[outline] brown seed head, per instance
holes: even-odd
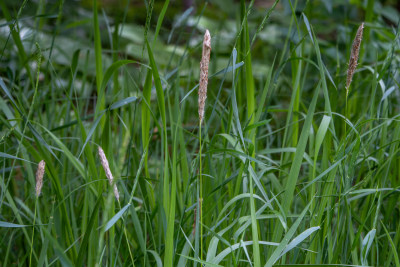
[[[119,193],[116,184],[113,184],[113,176],[110,169],[108,161],[102,148],[99,145],[98,149],[98,153],[100,158],[101,164],[102,165],[105,172],[106,176],[109,181],[110,185],[113,186],[114,194],[118,202],[119,200]]]
[[[356,36],[353,42],[350,58],[347,73],[346,85],[346,89],[347,93],[351,83],[355,70],[357,66],[359,56],[359,52],[362,39],[364,24],[363,22],[359,27],[357,31]]]
[[[41,193],[42,188],[43,184],[43,179],[45,171],[45,161],[43,160],[41,160],[38,165],[37,171],[36,174],[36,197],[38,197]]]
[[[198,104],[199,105],[198,109],[200,124],[203,120],[204,114],[205,103],[207,96],[208,74],[209,64],[210,60],[211,46],[211,38],[210,34],[208,30],[206,30],[204,37],[203,43],[202,58],[200,64],[200,75],[199,88],[198,95],[199,93]]]

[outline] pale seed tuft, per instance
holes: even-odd
[[[42,188],[43,184],[43,179],[45,171],[45,161],[43,160],[41,160],[38,165],[37,171],[36,174],[36,197],[38,197],[41,193]]]
[[[356,36],[353,42],[350,58],[347,72],[346,87],[346,92],[348,95],[348,91],[355,71],[358,63],[359,53],[361,43],[363,34],[364,23],[362,23],[359,27],[357,31]]]
[[[119,200],[119,194],[117,186],[113,182],[113,176],[110,169],[108,161],[102,148],[99,145],[98,149],[98,153],[100,158],[101,164],[102,165],[105,172],[106,176],[109,181],[110,185],[113,186],[114,194],[118,202]]]
[[[198,110],[200,123],[202,123],[204,117],[204,113],[205,103],[207,96],[208,74],[209,64],[210,60],[211,46],[211,38],[210,34],[208,30],[206,30],[204,37],[203,43],[202,58],[200,64],[200,75],[199,88],[198,95],[199,93],[198,104],[199,105]]]

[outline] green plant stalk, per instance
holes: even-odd
[[[92,259],[88,258],[87,262],[88,266],[91,265],[97,267],[100,265],[102,257],[101,258],[103,244],[105,243],[105,235],[104,227],[102,227],[99,232],[98,237],[98,241],[96,244],[95,239],[92,239],[95,246],[97,246],[95,255],[93,255]],[[108,218],[113,216],[109,211],[114,208],[113,200],[112,201],[112,196],[111,192],[108,192],[107,196],[104,201],[104,206],[103,211],[99,219],[99,224],[97,225],[103,225],[104,221],[108,220]],[[114,229],[110,229],[110,231],[112,230]],[[106,150],[105,153],[107,153]]]
[[[21,216],[20,211],[10,193],[8,189],[5,192],[5,197],[10,205],[10,207],[12,210],[19,224],[23,224],[23,221]],[[27,243],[31,242],[31,236],[30,236],[25,228],[22,228],[23,236],[24,234]]]
[[[348,100],[349,88],[346,88],[345,106],[345,118],[349,120],[350,122],[349,113],[348,104]],[[345,140],[347,136],[347,123],[348,122],[344,121],[344,133],[343,140]]]
[[[61,227],[66,232],[59,234],[63,234],[64,240],[67,246],[71,246],[71,248],[68,252],[74,262],[77,257],[76,247],[72,245],[75,240],[70,222],[71,221],[67,211],[67,206],[64,200],[64,194],[60,183],[61,179],[57,174],[57,171],[53,163],[54,159],[47,153],[45,151],[38,140],[36,138],[36,144],[38,145],[38,149],[43,157],[43,159],[46,163],[46,170],[48,170],[49,176],[52,178],[51,181],[58,199],[61,203],[57,207],[60,211],[62,220],[65,220]],[[77,160],[76,159],[64,144],[50,131],[46,128],[42,128],[55,142],[63,151],[68,158]],[[82,166],[75,165],[81,176],[87,179]]]
[[[341,207],[343,202],[344,206],[346,201],[347,201],[345,196],[343,201],[342,195],[343,187],[345,183],[351,177],[348,177],[348,170],[345,169],[347,168],[343,168],[341,178],[339,182],[339,190],[338,194],[339,196],[337,206],[337,221],[336,225],[337,227],[336,231],[337,233],[336,238],[337,238],[336,242],[340,245],[340,241],[339,239],[341,233],[344,237],[347,232],[347,228],[343,228],[345,223],[346,217],[346,211],[342,211]],[[350,121],[349,115],[348,104],[348,100],[349,88],[346,88],[345,107],[345,118],[349,120]],[[346,125],[347,123],[344,119],[344,135],[342,140],[342,144],[345,148],[347,144],[346,140],[347,138],[347,127]],[[337,253],[339,253],[339,249],[336,249]],[[340,224],[342,223],[343,225]]]
[[[245,27],[244,31],[245,37],[245,43],[244,52],[246,52],[245,61],[245,79],[246,83],[247,103],[247,119],[251,121],[249,121],[249,125],[253,124],[254,122],[255,110],[255,91],[254,80],[252,71],[251,54],[251,49],[249,39],[249,32],[247,20],[247,16],[245,19]],[[252,136],[252,143],[255,144],[255,136]],[[253,157],[255,154],[255,149],[252,155]]]
[[[301,164],[305,150],[307,144],[308,136],[314,115],[315,108],[319,92],[321,87],[321,82],[316,87],[312,101],[310,105],[302,131],[300,136],[299,145],[296,150],[295,156],[293,162],[291,166],[284,193],[282,199],[282,207],[287,217],[287,215],[290,209],[294,194],[295,187],[297,182],[298,176],[300,170]],[[273,241],[279,241],[281,237],[283,230],[282,226],[279,225],[275,231]]]
[[[95,197],[96,199],[98,195],[96,191],[97,190],[93,190],[89,187],[85,187],[85,190],[83,208],[81,213],[82,215],[81,232],[85,234],[87,225],[89,213],[89,209],[91,209],[95,206],[93,204]],[[99,176],[98,174],[96,165],[91,146],[85,146],[84,153],[89,166],[88,170],[89,176],[87,177],[92,177],[92,179],[86,181],[91,183],[95,178]],[[77,116],[77,122],[82,140],[86,140],[87,136],[86,131],[80,116]],[[80,114],[72,99],[67,95],[69,101],[75,113],[76,114]],[[76,66],[72,67],[74,74],[76,74]],[[79,63],[76,61],[76,65]]]
[[[16,232],[12,232],[10,236],[10,239],[8,243],[7,249],[4,255],[5,255],[4,260],[3,258],[4,263],[3,261],[4,266],[9,266],[7,265],[8,263],[8,258],[10,254],[10,251],[12,247],[12,243],[11,243],[14,239],[13,240],[14,234]]]
[[[180,160],[182,183],[182,190],[188,191],[189,176],[190,176],[189,172],[189,168],[187,160],[187,151],[186,144],[184,138],[184,130],[183,128],[182,117],[179,122],[179,126],[180,126],[178,129],[179,133],[179,137],[180,155]]]
[[[352,216],[351,209],[350,205],[346,205],[347,218],[348,230],[351,244],[354,242],[355,238],[354,232],[354,228],[352,222]],[[357,251],[353,249],[350,249],[351,253],[352,261],[353,264],[359,264],[358,255],[357,256]],[[346,196],[345,199],[346,203],[348,200],[348,199]]]
[[[126,225],[124,217],[121,217],[123,230],[124,235],[125,239],[128,249],[129,254],[131,261],[132,266],[135,266],[134,259],[129,242],[128,237],[128,235],[126,229]],[[101,248],[103,242],[102,242],[104,235],[104,226],[102,229],[102,232],[100,236],[99,248]],[[118,205],[120,211],[122,209],[120,201],[118,199]],[[112,199],[114,198],[113,194],[110,192],[108,197]],[[105,217],[109,217],[107,215],[109,208],[106,208]],[[110,242],[112,242],[115,240],[112,238],[110,238]],[[114,229],[109,229],[109,231],[112,231]],[[115,214],[111,214],[110,217],[111,217]],[[109,205],[112,207],[115,205]],[[112,185],[110,188],[111,188],[114,186]],[[115,201],[110,200],[113,202]],[[107,202],[110,203],[110,201]],[[109,206],[108,204],[107,207]]]
[[[114,212],[115,202],[113,199],[114,195],[109,192],[103,217],[106,218],[111,217],[111,218],[115,215]],[[132,265],[135,266],[134,259],[129,242],[128,237],[126,230],[126,225],[123,217],[122,216],[123,226],[123,232],[127,246]],[[104,228],[102,228],[99,237],[99,243],[97,251],[98,255],[96,261],[97,262],[99,261],[100,257],[99,253],[101,252],[101,247],[103,246],[104,234]],[[110,249],[112,249],[115,236],[114,228],[110,229],[109,228]],[[116,177],[120,177],[120,173],[117,171],[118,169],[113,168],[114,162],[110,156],[109,158],[110,168],[116,170]],[[105,153],[109,155],[109,151],[113,151],[111,146],[113,142],[108,142],[108,146],[105,146]],[[110,120],[109,116],[111,112],[108,112],[106,121],[105,130],[108,129],[109,132],[111,128],[108,124]],[[118,204],[119,210],[121,210],[121,205],[120,200],[117,200]],[[107,137],[103,135],[104,138],[107,138],[106,141],[110,138],[111,134],[110,132]],[[113,184],[109,186],[112,189],[116,181],[114,180]]]
[[[23,45],[19,34],[18,21],[20,15],[28,0],[24,0],[20,7],[16,18],[15,19],[15,23],[10,24],[9,28],[10,28],[11,35],[18,50],[18,55],[22,64],[23,64],[26,70],[29,80],[30,80],[33,88],[34,84],[34,81],[31,73],[31,69],[28,63],[28,57]],[[13,20],[8,9],[6,3],[5,5],[5,1],[1,0],[0,3],[0,7],[1,5],[2,12],[7,21],[11,21]]]
[[[299,124],[298,120],[299,116],[298,116],[300,100],[300,85],[299,87],[300,80],[301,66],[301,62],[299,62],[299,68],[291,68],[296,70],[296,77],[294,83],[293,89],[291,94],[291,98],[286,119],[285,129],[284,131],[282,144],[291,147],[297,147],[298,142]],[[293,162],[295,155],[286,153],[282,153],[280,159],[280,166],[289,166],[291,162]],[[279,176],[285,181],[286,174],[287,170],[285,171],[280,171]],[[295,63],[292,63],[293,66]]]
[[[254,257],[254,266],[256,267],[260,267],[261,265],[261,261],[259,243],[258,231],[255,207],[255,203],[253,193],[253,179],[254,178],[249,175],[248,174],[249,180],[250,203],[251,221],[252,229],[253,249]]]
[[[162,121],[162,129],[163,127],[162,136],[162,149],[164,158],[163,169],[162,206],[166,215],[170,214],[170,201],[169,170],[169,163],[168,142],[166,116],[165,102],[164,93],[161,82],[157,66],[154,59],[153,53],[151,49],[150,45],[147,39],[144,41],[146,42],[149,59],[152,70],[155,85],[156,89],[158,106]],[[160,221],[162,219],[160,210]],[[168,231],[165,228],[164,231]],[[166,232],[164,236],[166,236]]]
[[[396,267],[400,267],[400,262],[398,253],[396,249],[396,245],[395,244],[391,238],[389,233],[385,225],[381,220],[380,222],[386,234],[387,238],[389,241],[392,252],[392,254],[390,254],[390,258],[394,257],[394,262]],[[386,262],[389,264],[390,262],[391,261]],[[398,233],[399,232],[396,232],[396,236]]]
[[[93,228],[97,225],[99,209],[101,203],[102,198],[100,195],[96,201],[96,203],[90,215],[90,219],[88,225],[87,230],[84,234],[81,244],[76,262],[75,261],[76,266],[83,266],[84,264],[84,256],[88,254],[87,252],[87,248],[90,243],[90,239],[92,235]],[[95,255],[90,256],[89,254],[88,256],[88,263],[94,265],[93,263],[93,259]]]
[[[322,86],[324,96],[325,106],[325,110],[329,117],[333,118],[329,96],[325,73],[318,41],[311,26],[310,25],[309,34],[312,39],[314,43],[314,47],[317,58],[319,70]],[[331,138],[329,133],[325,141],[324,139],[323,150],[323,156],[322,167],[327,168],[329,153],[332,141],[333,141],[333,145],[336,150],[340,151],[340,148],[334,139]],[[327,198],[323,198],[319,206],[319,212],[317,217],[316,224],[312,224],[311,226],[319,226],[321,222],[324,213],[325,207],[328,203]],[[324,196],[332,194],[334,177],[332,173],[336,173],[337,169],[336,167],[331,173],[328,178],[328,185],[324,187]],[[317,249],[317,244],[318,238],[314,238],[311,244],[311,249]],[[331,120],[329,129],[332,133],[336,133],[333,120]],[[315,253],[311,253],[311,263],[314,263],[315,259]],[[331,255],[332,250],[328,250],[328,254]],[[329,242],[329,247],[331,244]]]
[[[36,46],[38,51],[37,66],[37,70],[36,81],[34,85],[34,92],[33,96],[32,103],[29,108],[28,115],[25,117],[21,110],[16,107],[21,114],[20,114],[24,119],[22,120],[23,124],[23,128],[17,149],[16,154],[14,155],[19,155],[22,145],[24,141],[25,135],[27,128],[33,127],[30,123],[31,116],[33,115],[34,105],[35,107],[37,95],[39,83],[39,79],[42,60],[42,54],[39,46],[36,42]],[[8,186],[8,182],[12,180],[11,179],[12,171],[10,171],[7,184],[6,183],[6,187]],[[11,170],[13,170],[15,166],[16,162],[17,161],[13,161],[11,168]],[[0,208],[1,208],[2,204],[1,202],[0,204]],[[0,3],[3,4],[2,0]],[[18,37],[19,39],[19,34]]]
[[[239,16],[240,20],[238,24],[238,32],[241,32],[239,41],[237,47],[238,45],[238,61],[244,61],[245,59],[246,54],[245,53],[246,49],[246,45],[245,34],[243,31],[245,18],[246,14],[246,10],[245,1],[241,0],[240,7],[240,12]],[[245,76],[245,72],[244,72],[239,69],[240,70],[236,70],[237,76],[238,74],[238,85],[236,89],[237,102],[239,107],[241,107],[243,103],[244,94],[246,83]]]
[[[367,5],[365,9],[365,22],[368,23],[373,23],[374,12],[375,10],[374,8],[375,0],[367,0]],[[366,44],[368,44],[370,39],[370,32],[371,28],[367,26],[368,27],[365,27],[363,35],[364,44]],[[360,58],[362,58],[364,57],[366,47],[367,46],[363,45],[362,47],[361,45]]]
[[[31,246],[30,254],[29,259],[29,266],[32,266],[32,258],[33,244],[35,228],[36,218],[37,210],[38,196],[36,196],[35,199],[35,203],[34,216],[32,233]]]
[[[167,266],[173,266],[174,248],[174,224],[176,212],[176,197],[177,163],[177,149],[178,145],[177,140],[177,124],[174,133],[173,149],[172,168],[172,179],[171,190],[170,207],[168,217],[167,231],[166,238],[165,260],[164,265]]]
[[[295,12],[294,12],[297,6],[298,0],[295,0],[294,9],[292,4],[291,0],[289,2],[291,8],[292,14],[289,25],[288,29],[288,33],[285,39],[285,43],[284,43],[282,51],[278,64],[279,67],[283,62],[285,58],[287,47],[292,34],[293,23],[296,22],[297,27],[298,25],[297,20]]]
[[[293,126],[292,141],[291,146],[293,147],[297,147],[298,136],[299,130],[299,121],[298,123],[299,117],[300,95],[300,78],[302,71],[302,60],[300,60],[299,59],[297,67],[295,61],[292,61],[292,67],[293,73],[296,73],[296,76],[292,78],[293,90],[295,90],[295,97],[293,107],[293,120],[292,120],[294,124]],[[296,58],[296,51],[294,51],[294,55]],[[300,52],[300,57],[302,56]]]
[[[169,207],[169,200],[168,167],[168,154],[167,133],[166,116],[165,105],[164,94],[159,74],[154,58],[149,42],[146,40],[147,47],[149,56],[150,64],[151,67],[157,94],[157,99],[160,113],[162,121],[163,133],[163,137],[164,159],[164,196],[163,194],[164,200],[164,207],[166,212],[168,213]]]
[[[102,58],[102,54],[101,37],[98,19],[97,4],[97,0],[93,0],[93,28],[94,34],[95,56],[96,77],[97,93],[99,98],[102,93],[101,91],[100,93],[101,84],[103,79]],[[99,111],[104,109],[104,103],[100,103],[97,110]]]
[[[290,103],[286,120],[286,124],[285,128],[282,142],[285,146],[287,142],[289,147],[291,145],[297,146],[298,131],[299,125],[295,122],[298,120],[299,100],[300,94],[299,89],[299,83],[300,79],[301,69],[296,69],[295,64],[295,60],[292,63],[292,73],[296,73],[295,78],[292,78],[293,89]],[[289,32],[284,45],[278,66],[283,64],[284,57],[286,54],[289,38],[291,34],[294,23],[295,25],[300,39],[301,32],[299,26],[296,16],[295,8],[296,8],[298,0],[296,0],[294,8],[290,0],[289,3],[292,14],[290,23],[289,28]],[[280,165],[286,165],[288,162],[291,155],[287,155],[287,153],[282,153],[280,160]],[[292,144],[288,140],[288,135],[292,130]],[[296,56],[296,50],[293,51],[295,58]],[[295,125],[291,126],[291,121],[293,121]],[[280,176],[282,176],[284,172],[280,171]],[[301,62],[299,62],[299,66],[301,66]]]
[[[255,89],[253,75],[252,71],[251,56],[251,50],[249,38],[249,31],[247,17],[245,14],[245,24],[244,28],[245,40],[245,44],[244,51],[246,52],[245,61],[245,74],[247,98],[247,118],[249,121],[249,126],[255,122]],[[253,178],[248,174],[249,180],[250,204],[250,209],[252,221],[252,234],[253,242],[254,264],[255,267],[261,267],[261,261],[259,243],[259,234],[257,224],[256,215],[255,211],[256,207],[253,195]],[[254,146],[250,153],[251,157],[255,158],[256,148],[256,143],[255,134],[251,136],[251,131],[247,132],[250,136],[251,142]],[[255,162],[250,162],[252,168],[255,168]]]
[[[58,34],[59,28],[61,22],[62,16],[62,9],[65,0],[61,0],[60,2],[59,0],[59,4],[57,18],[52,36],[50,47],[48,60],[47,65],[47,69],[49,68],[50,60],[51,59],[54,46],[55,39],[57,34]]]
[[[21,137],[20,142],[18,146],[16,155],[18,155],[24,138],[25,132],[29,122],[31,116],[32,116],[33,112],[33,108],[35,104],[38,90],[39,80],[40,71],[41,65],[41,56],[42,56],[40,48],[37,43],[36,45],[37,47],[39,52],[37,60],[38,67],[37,70],[37,74],[34,93],[32,103],[29,110],[25,123]],[[36,196],[35,207],[35,212],[34,219],[32,236],[31,245],[31,250],[29,260],[29,266],[31,266],[31,260],[33,248],[34,224],[35,226],[36,212],[37,198]],[[14,160],[12,167],[13,168],[14,168],[15,162]],[[10,177],[11,175],[12,171],[11,173],[10,171]]]
[[[131,262],[133,267],[135,266],[134,259],[130,246],[128,238],[127,230],[126,229],[126,224],[124,218],[122,218],[123,222],[123,224],[125,240],[127,244],[128,249],[131,260]],[[119,202],[119,206],[121,210],[121,206]]]
[[[101,37],[98,19],[97,4],[97,0],[93,0],[93,27],[94,35],[95,57],[96,80],[97,92],[97,100],[95,112],[95,117],[99,116],[101,111],[105,109],[105,88],[102,88],[103,75],[102,56],[102,50]],[[107,119],[103,116],[100,121],[98,131],[98,138],[100,138],[102,134],[103,129]],[[97,190],[101,190],[101,187]],[[99,182],[99,186],[101,185]]]
[[[148,137],[150,128],[150,113],[146,103],[142,101],[142,139],[144,145],[149,143]],[[146,100],[148,104],[150,104],[152,79],[152,71],[148,69],[146,76],[143,92],[143,96]],[[165,1],[157,22],[156,29],[154,36],[153,42],[153,46],[155,45],[163,20],[169,4],[169,0]],[[155,206],[154,192],[147,185],[146,188],[150,197],[150,203],[152,208],[156,207]],[[148,149],[146,149],[145,162],[145,171],[146,177],[150,177],[148,169]],[[150,27],[150,23],[152,12],[152,10],[148,10],[147,13],[146,28],[146,32],[148,31],[147,27]]]
[[[202,170],[202,136],[201,131],[202,127],[202,123],[199,119],[199,192],[200,190],[199,196],[200,194],[198,201],[200,208],[199,216],[200,224],[200,259],[203,260],[203,189]]]
[[[46,8],[45,2],[44,0],[40,0],[38,4],[38,8],[36,12],[36,16],[38,16],[45,13],[45,6]],[[45,19],[43,18],[37,18],[36,21],[36,23],[38,30],[42,30],[43,26],[45,22]]]
[[[160,13],[159,17],[157,21],[156,30],[154,35],[153,46],[155,45],[160,29],[166,12],[169,4],[170,0],[166,0],[164,3],[163,7]]]
[[[145,101],[142,101],[141,105],[142,129],[142,145],[148,147],[149,144],[150,124],[151,120],[149,107],[147,106],[151,101],[151,97],[152,75],[152,71],[148,69],[146,76],[143,91],[143,97]],[[155,206],[155,202],[154,193],[150,186],[146,184],[146,189],[148,194],[150,205],[153,209]],[[150,177],[148,166],[148,150],[144,146],[145,151],[144,168],[146,177]]]
[[[120,24],[120,20],[119,16],[116,16],[115,23],[115,27],[114,31],[112,34],[112,40],[111,47],[114,52],[112,54],[112,59],[113,63],[117,62],[119,57],[118,55],[119,43],[119,34]],[[119,73],[118,72],[114,72],[113,79],[113,95],[117,95],[120,90],[120,86],[119,79],[118,80]]]

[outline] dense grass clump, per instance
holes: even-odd
[[[0,266],[264,266],[281,265],[400,266],[400,169],[399,12],[394,1],[304,1],[298,0],[254,1],[143,1],[21,1],[0,0],[0,148]]]

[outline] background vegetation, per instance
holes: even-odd
[[[400,228],[400,176],[399,5],[397,1],[352,0],[210,1],[68,1],[60,0],[14,1],[0,0],[0,256],[0,266],[224,266],[319,265],[324,264],[378,266],[399,266]],[[205,118],[200,132],[197,105],[197,92],[203,35],[206,28],[211,31],[212,47]],[[345,82],[351,47],[357,29],[363,21],[365,25],[358,67],[346,98]],[[120,200],[116,201],[97,154],[98,146],[103,147],[120,194]],[[41,159],[47,162],[42,193],[36,198],[36,170]]]

